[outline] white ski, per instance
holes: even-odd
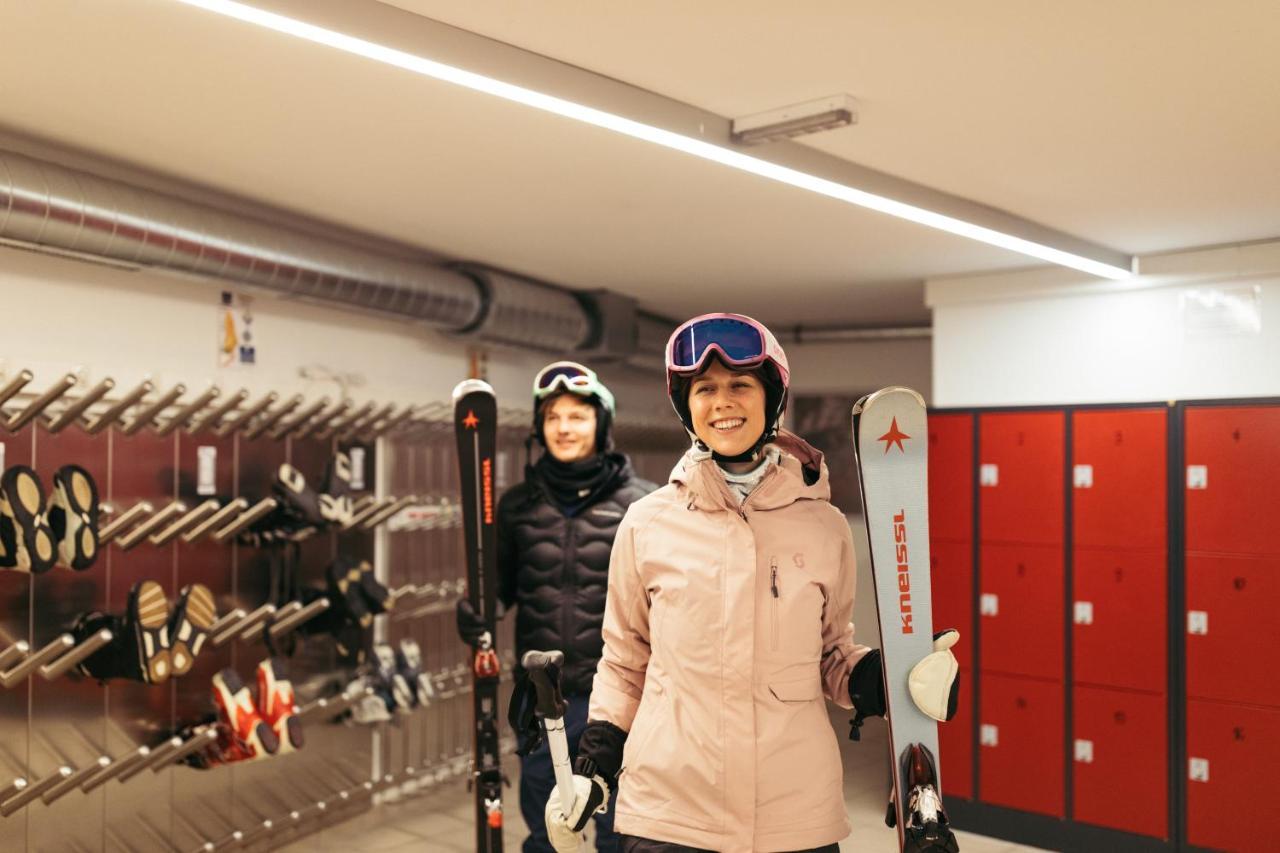
[[[941,805],[936,722],[918,709],[909,693],[908,678],[911,668],[932,652],[932,628],[927,482],[927,431],[925,403],[919,393],[904,387],[888,387],[859,400],[852,410],[852,432],[875,584],[894,786],[886,822],[896,827],[903,853],[956,853],[958,847]]]

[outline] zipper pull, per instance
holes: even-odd
[[[771,557],[770,569],[771,569],[770,581],[772,594],[775,599],[780,598],[777,580],[777,565],[776,558]]]

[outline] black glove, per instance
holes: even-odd
[[[887,709],[885,696],[881,654],[879,649],[873,649],[855,664],[849,678],[849,694],[855,710],[855,716],[851,722],[850,740],[860,740],[860,728],[865,717],[885,715]],[[959,674],[952,666],[953,676],[950,683],[945,720],[949,720],[955,717],[958,706]],[[945,629],[934,634],[935,653],[944,652],[950,656],[950,647],[956,640],[959,634],[953,629]],[[938,641],[949,633],[957,636],[947,638],[940,649]]]
[[[487,632],[488,628],[471,605],[468,598],[463,597],[458,600],[456,607],[456,616],[458,633],[463,642],[475,649],[480,648],[483,635]],[[503,618],[504,612],[503,604],[499,602],[496,606],[495,621]]]

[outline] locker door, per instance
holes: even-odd
[[[1280,762],[1280,712],[1214,702],[1189,701],[1187,720],[1187,838],[1191,844],[1201,847],[1238,851],[1275,849],[1275,807],[1264,800]]]
[[[1164,552],[1130,552],[1099,549],[1077,549],[1074,554],[1073,628],[1074,648],[1072,677],[1074,682],[1142,690],[1157,693],[1167,691],[1167,564]]]
[[[1274,641],[1280,634],[1280,557],[1257,558],[1197,555],[1187,554],[1186,604],[1187,693],[1189,697],[1280,707],[1280,681],[1266,674],[1274,671],[1280,656]]]
[[[984,674],[981,693],[979,777],[979,799],[991,804],[1062,817],[1064,793],[1063,734],[1064,727],[1063,688],[1061,684],[1022,678]]]
[[[955,628],[961,632],[961,640],[952,650],[962,668],[971,666],[974,634],[973,617],[972,547],[969,543],[931,542],[930,549],[931,579],[931,598],[934,629]]]
[[[1280,554],[1280,476],[1280,406],[1249,407],[1191,407],[1186,410],[1186,546],[1188,550],[1240,554]]]
[[[1074,541],[1077,546],[1166,549],[1167,413],[1165,409],[1108,409],[1073,412],[1073,503]]]
[[[1160,838],[1167,838],[1168,818],[1167,726],[1168,709],[1166,696],[1100,688],[1077,687],[1074,693],[1073,772],[1074,818],[1083,822]]]
[[[973,763],[973,725],[972,704],[973,678],[970,670],[962,666],[960,673],[960,704],[955,718],[938,726],[940,772],[942,777],[942,791],[945,797],[958,797],[972,800]]]
[[[969,414],[929,414],[928,481],[930,527],[931,538],[958,541],[972,540],[973,484],[973,416]]]
[[[980,524],[982,542],[1063,543],[1063,482],[1065,419],[1064,412],[994,413],[980,415]]]
[[[979,611],[982,635],[980,665],[983,672],[997,672],[1063,681],[1065,677],[1064,650],[1064,583],[1062,550],[1055,546],[1011,545],[984,545],[981,550]]]

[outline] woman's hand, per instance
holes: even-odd
[[[554,788],[547,802],[544,814],[550,842],[558,853],[578,853],[584,839],[583,830],[593,814],[607,811],[609,795],[608,785],[598,776],[588,777],[576,774],[572,778],[574,788],[575,800],[573,808],[566,814],[561,802],[559,787]]]

